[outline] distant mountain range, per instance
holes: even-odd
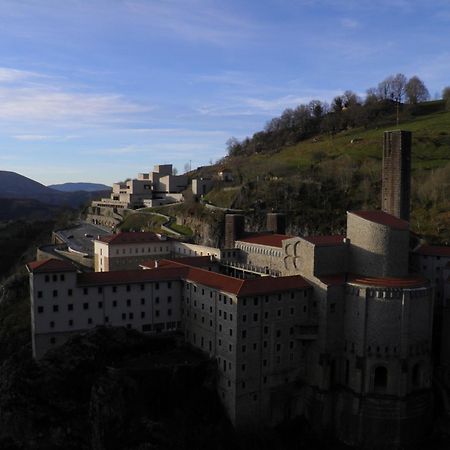
[[[110,190],[112,187],[102,184],[97,183],[75,182],[71,182],[73,183],[68,183],[48,185],[47,187],[56,190],[63,192],[68,192],[85,191],[89,192]]]
[[[42,208],[42,215],[53,214],[56,208],[63,207],[78,208],[88,203],[92,200],[109,194],[110,188],[103,185],[93,185],[102,187],[98,190],[78,190],[69,189],[64,192],[57,189],[45,186],[31,179],[14,172],[6,171],[0,171],[0,195],[1,203],[5,208],[5,214],[0,215],[0,220],[14,219],[19,218],[27,218],[28,212],[32,216],[36,216],[38,210]],[[67,183],[76,185],[83,184],[83,185],[94,186],[90,183]]]

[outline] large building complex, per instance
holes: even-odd
[[[183,200],[181,192],[187,187],[188,181],[186,175],[173,175],[173,168],[171,164],[165,165],[156,165],[152,172],[138,174],[138,178],[129,180],[123,183],[113,183],[112,192],[109,199],[107,198],[92,203],[92,207],[107,207],[119,209],[127,208],[131,209],[144,206],[152,207]]]
[[[426,271],[409,272],[410,241],[409,224],[400,215],[379,211],[352,211],[347,213],[346,234],[341,236],[290,236],[285,234],[285,216],[272,213],[268,215],[266,233],[247,233],[243,215],[227,215],[225,223],[225,246],[220,249],[198,246],[143,233],[127,233],[95,241],[96,273],[79,273],[69,263],[53,260],[29,263],[33,333],[33,351],[36,358],[42,357],[48,349],[65,341],[71,334],[82,332],[96,326],[125,326],[152,333],[179,331],[185,340],[217,361],[219,394],[231,420],[237,427],[257,423],[273,423],[302,414],[318,429],[332,430],[341,440],[354,445],[377,443],[401,444],[412,442],[427,433],[432,417],[432,394],[433,290],[435,283],[423,275]],[[448,352],[448,344],[441,349]]]

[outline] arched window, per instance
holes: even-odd
[[[382,366],[377,366],[374,372],[374,391],[377,392],[383,392],[386,390],[387,384],[387,380],[388,372],[386,367]]]
[[[419,365],[418,363],[414,365],[412,371],[412,383],[413,387],[417,388],[421,386],[422,373],[420,363]]]

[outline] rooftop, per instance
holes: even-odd
[[[437,256],[450,257],[450,246],[436,246],[426,245],[422,245],[417,249],[414,252],[422,255],[433,256]]]
[[[252,244],[267,246],[273,247],[282,248],[282,243],[284,240],[292,238],[292,236],[282,234],[266,233],[259,233],[249,234],[241,238],[237,239],[237,241]]]
[[[43,273],[66,272],[71,272],[76,271],[76,267],[74,265],[67,261],[54,258],[49,258],[43,260],[30,262],[26,264],[28,271],[35,273]]]
[[[148,270],[144,272],[151,272],[154,270],[160,270],[160,268],[171,268],[180,271],[180,277],[188,281],[198,283],[209,287],[240,296],[260,295],[291,290],[308,288],[310,285],[305,279],[298,275],[286,277],[264,277],[247,280],[243,280],[207,270],[192,266],[188,260],[192,260],[199,263],[199,258],[178,258],[180,259],[161,260],[158,265],[158,269]]]
[[[155,233],[151,232],[121,232],[121,233],[102,236],[95,240],[113,245],[130,244],[141,243],[160,242],[163,240],[160,236]]]
[[[303,237],[305,240],[317,246],[326,246],[343,245],[345,236],[341,235],[331,235],[329,236],[311,236]]]
[[[419,275],[413,275],[406,277],[399,278],[389,277],[380,277],[382,278],[371,277],[349,274],[347,281],[349,283],[353,283],[357,284],[377,287],[398,288],[406,288],[423,287],[429,283],[427,279]]]
[[[382,211],[377,210],[375,211],[349,211],[348,213],[356,215],[366,220],[383,225],[388,226],[393,229],[402,230],[409,230],[409,223],[392,215]]]

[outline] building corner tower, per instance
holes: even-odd
[[[386,131],[384,134],[384,144],[382,174],[382,210],[403,220],[409,221],[410,213],[410,186],[411,164],[411,148],[412,136],[411,132],[402,130],[396,130],[394,131]]]

